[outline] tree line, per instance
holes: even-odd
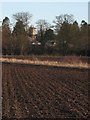
[[[81,24],[77,24],[79,23],[73,19],[73,15],[63,14],[60,15],[55,17],[55,20],[53,21],[53,25],[49,24],[46,20],[40,19],[36,22],[37,26],[37,32],[35,40],[41,43],[40,45],[36,44],[32,44],[32,42],[30,42],[30,38],[32,37],[32,33],[31,29],[30,22],[32,15],[27,12],[20,12],[15,14],[14,13],[13,17],[15,21],[15,24],[13,28],[11,30],[10,23],[11,25],[9,18],[7,17],[4,18],[2,22],[2,31],[1,29],[2,35],[2,54],[7,55],[5,54],[14,55],[19,55],[38,54],[50,54],[69,55],[77,55],[90,56],[90,24],[88,24],[85,20],[81,20]]]

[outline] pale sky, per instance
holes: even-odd
[[[48,22],[52,24],[52,21],[55,20],[55,16],[57,16],[63,14],[72,14],[74,15],[74,19],[78,21],[80,24],[81,20],[86,20],[84,21],[88,22],[88,1],[86,0],[84,0],[76,2],[70,2],[70,0],[65,2],[65,1],[62,2],[59,0],[60,1],[60,2],[56,2],[54,1],[58,1],[58,0],[57,0],[50,2],[35,2],[36,1],[34,0],[34,2],[29,2],[27,0],[20,2],[3,2],[6,0],[2,0],[4,1],[0,3],[1,10],[2,12],[0,14],[0,21],[2,21],[6,16],[9,17],[11,23],[13,23],[13,20],[12,15],[18,12],[30,12],[28,13],[32,14],[31,24],[35,25],[36,21],[40,19],[44,19],[48,21]]]
[[[13,2],[88,2],[90,0],[13,0]],[[0,0],[2,2],[12,2],[12,0]]]

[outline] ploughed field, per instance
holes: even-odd
[[[5,119],[12,118],[10,119],[19,118],[23,118],[21,119],[29,118],[27,119],[34,118],[73,118],[87,118],[89,114],[88,109],[89,102],[88,99],[88,72],[90,72],[86,69],[79,69],[67,68],[47,66],[37,65],[16,64],[8,63],[3,63],[2,68],[2,93],[3,97],[2,108],[2,113],[3,119],[7,118]]]

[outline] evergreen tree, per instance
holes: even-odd
[[[29,42],[27,36],[27,32],[25,30],[23,22],[19,20],[18,23],[17,21],[13,31],[13,35],[15,38],[13,39],[17,39],[14,41],[16,41],[16,45],[14,46],[16,46],[15,51],[16,54],[26,54],[29,52],[26,50],[30,49],[28,48],[29,46]]]
[[[9,26],[10,22],[8,17],[5,17],[5,19],[3,19],[2,26],[2,53],[5,54],[11,54],[10,48],[11,50],[10,46],[11,48],[10,44],[11,40],[11,31]]]

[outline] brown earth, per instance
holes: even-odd
[[[79,118],[83,119],[83,118],[87,119],[89,116],[89,111],[88,104],[89,106],[88,95],[88,83],[89,85],[88,77],[88,73],[89,71],[85,69],[74,69],[70,68],[52,67],[36,65],[15,64],[11,64],[3,63],[2,68],[2,93],[3,97],[2,112],[3,120],[5,119],[9,119],[13,120],[14,118],[21,119],[40,118],[59,118],[63,119],[68,118],[74,119]]]

